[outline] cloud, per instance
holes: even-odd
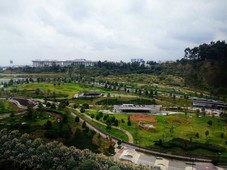
[[[189,1],[183,0],[165,0],[161,1],[157,0],[114,0],[101,0],[97,1],[89,0],[84,1],[74,0],[68,0],[64,1],[56,0],[36,0],[32,1],[26,0],[14,0],[12,1],[2,0],[0,4],[0,32],[1,30],[0,44],[1,58],[0,65],[9,65],[9,60],[13,59],[15,64],[31,64],[32,59],[68,59],[83,58],[95,60],[101,60],[128,61],[132,58],[138,57],[147,60],[175,60],[183,57],[185,48],[197,46],[202,43],[207,43],[218,40],[227,40],[227,1],[219,0],[193,0]]]

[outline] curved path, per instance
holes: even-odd
[[[133,141],[133,136],[127,131],[119,127],[113,126],[111,127],[119,130],[125,133],[128,137],[129,143],[132,143],[133,145],[134,139]],[[106,124],[95,119],[93,119],[89,116],[85,114],[83,114],[84,116],[91,120],[100,124],[104,126],[108,126]],[[71,111],[71,115],[75,117],[77,114],[72,112]],[[87,122],[87,121],[80,116],[80,118]],[[81,112],[79,110],[76,111]],[[93,126],[92,129],[94,130]],[[106,136],[105,134],[104,136]]]
[[[120,128],[122,127],[110,126],[113,128],[123,131],[128,137],[129,141],[128,142],[133,144],[134,143],[133,136],[130,134],[132,133],[130,133],[124,129]],[[82,114],[84,115],[88,118],[95,122],[96,122],[104,126],[108,126],[106,124],[102,122],[95,119],[93,119],[89,116],[86,114]]]

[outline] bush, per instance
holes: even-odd
[[[96,170],[100,169],[96,161],[89,159],[87,160],[86,160],[83,162],[82,163],[79,167],[79,170]]]
[[[108,169],[111,170],[122,170],[117,166],[112,166]]]
[[[44,134],[45,136],[45,137],[49,138],[54,139],[58,138],[58,133],[56,129],[48,129],[50,130],[46,130]]]

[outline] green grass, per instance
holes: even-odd
[[[4,100],[0,100],[0,114],[3,113],[10,113],[15,112],[14,108],[12,107],[8,101]]]
[[[100,129],[108,134],[124,141],[128,142],[128,137],[125,133],[120,130],[116,129],[112,127],[110,130],[106,129],[106,126],[100,124],[91,120],[91,119],[86,118],[85,116],[81,115],[85,119],[89,122],[90,122]]]
[[[31,125],[38,125],[43,126],[47,121],[48,120],[53,121],[55,120],[55,116],[44,113],[39,113],[37,114],[38,118],[30,119],[25,118],[23,115],[19,116],[11,117],[1,120],[0,119],[0,123],[8,124],[15,125],[13,124],[18,124],[18,123],[20,124],[24,122]]]
[[[164,141],[168,141],[174,138],[181,138],[189,140],[191,136],[192,141],[203,143],[208,143],[221,146],[227,149],[227,145],[225,143],[227,140],[227,125],[224,121],[217,117],[205,116],[198,118],[193,114],[188,114],[186,118],[184,114],[176,115],[176,119],[183,120],[175,122],[182,122],[181,126],[176,124],[172,125],[170,122],[168,122],[170,116],[155,115],[157,122],[150,123],[157,128],[154,130],[146,130],[138,128],[137,123],[133,121],[131,126],[128,126],[127,122],[130,115],[126,114],[114,114],[109,116],[115,116],[115,118],[119,120],[119,127],[120,127],[128,131],[133,135],[135,143],[141,146],[148,147],[156,147],[153,141],[156,141],[160,139]],[[99,112],[95,109],[90,109],[86,114],[96,114]],[[208,125],[208,120],[212,120],[212,126]],[[214,153],[207,151],[208,154],[215,156],[216,153]],[[205,133],[208,129],[210,135],[206,136]],[[199,150],[197,151],[195,150],[191,152],[200,154]],[[185,124],[184,119],[192,123]],[[198,132],[200,136],[198,139],[195,135]],[[221,138],[221,133],[224,133],[224,139]],[[174,132],[169,131],[173,125],[173,131]],[[227,155],[227,152],[224,152],[222,156]],[[105,122],[101,117],[100,121]],[[169,151],[173,151],[177,149],[172,149]],[[122,123],[122,118],[125,123]]]
[[[42,91],[46,93],[51,93],[55,92],[57,94],[61,94],[68,95],[70,98],[74,96],[75,94],[80,92],[84,90],[87,90],[87,88],[85,88],[78,84],[68,83],[63,83],[59,85],[55,85],[52,83],[32,83],[28,84],[25,84],[17,86],[17,90],[20,91],[29,91],[33,90],[34,91],[39,88]],[[12,90],[16,87],[9,87],[8,90]]]

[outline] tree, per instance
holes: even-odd
[[[51,129],[45,131],[44,136],[45,134],[45,137],[49,138],[54,139],[58,138],[58,133],[56,129],[51,128]]]
[[[96,170],[100,169],[96,161],[90,159],[86,159],[88,160],[83,161],[79,167],[79,170]]]
[[[210,120],[207,122],[209,126],[212,126],[213,123],[212,120]]]
[[[74,135],[75,137],[79,137],[80,133],[81,135],[81,130],[78,128],[77,128]]]
[[[99,120],[100,119],[100,115],[98,114],[95,116],[96,120]]]
[[[36,93],[37,97],[40,93],[40,89],[38,87],[35,91],[35,95]]]
[[[78,108],[78,105],[75,103],[73,107],[74,107],[74,109]]]
[[[64,124],[68,123],[68,117],[65,113],[63,116],[63,123],[66,123]]]
[[[44,110],[43,104],[40,102],[39,101],[38,107],[38,111],[41,112]]]
[[[85,109],[89,109],[89,105],[86,103],[85,103],[81,106]]]
[[[109,130],[111,129],[111,125],[109,124],[107,124],[106,129]]]
[[[209,134],[209,131],[207,129],[205,132],[206,138]]]
[[[35,111],[32,105],[30,103],[27,107],[27,110],[25,115],[28,119],[32,119],[34,115]]]
[[[198,138],[199,138],[199,133],[197,132],[195,136]]]
[[[200,110],[198,108],[196,111],[196,116],[198,119],[200,112]]]
[[[77,115],[75,118],[75,122],[79,122],[80,120],[80,119]]]
[[[92,119],[96,116],[92,113],[90,116]]]
[[[82,128],[86,128],[87,126],[86,127],[86,123],[87,122],[83,121],[82,126]]]
[[[85,113],[85,109],[82,107],[80,110],[81,113]]]
[[[56,105],[53,103],[52,102],[51,109],[56,109]]]
[[[51,129],[52,125],[52,123],[49,119],[46,123],[45,128],[48,129],[46,130]]]
[[[221,133],[220,136],[222,140],[224,137],[224,133]]]
[[[131,127],[131,121],[129,119],[127,123],[129,127],[130,125]]]
[[[122,170],[117,166],[112,166],[108,169],[111,170]]]
[[[115,119],[114,124],[114,126],[118,126],[119,122],[117,119]]]

